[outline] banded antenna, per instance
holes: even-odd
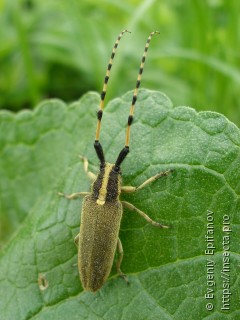
[[[127,30],[123,30],[119,35],[112,50],[111,56],[108,65],[104,81],[103,89],[101,95],[101,100],[99,108],[97,115],[98,120],[97,125],[94,147],[101,164],[101,166],[104,166],[105,162],[105,160],[102,147],[99,141],[100,132],[101,126],[101,121],[103,113],[104,103],[105,98],[107,89],[107,86],[110,74],[110,71],[112,67],[113,60],[115,56],[116,50],[121,39],[124,33],[126,32],[130,33],[131,32]]]
[[[120,166],[123,161],[129,152],[130,132],[130,127],[133,121],[134,108],[137,100],[138,89],[139,89],[144,66],[147,53],[151,39],[154,34],[159,34],[158,30],[153,32],[151,32],[148,38],[145,46],[143,55],[141,61],[140,67],[137,79],[136,85],[133,96],[129,114],[127,127],[126,131],[126,135],[125,146],[120,152],[118,157],[115,163],[115,171],[119,171],[120,170]]]

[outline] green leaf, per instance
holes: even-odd
[[[79,101],[69,106],[60,101],[52,100],[43,103],[32,112],[24,111],[15,116],[6,112],[1,113],[1,172],[1,190],[2,206],[1,219],[15,234],[5,246],[0,255],[0,310],[1,320],[44,319],[209,319],[239,319],[239,310],[239,222],[240,134],[238,128],[221,115],[213,112],[197,112],[187,107],[173,107],[171,101],[162,93],[144,90],[140,91],[135,113],[135,120],[131,129],[130,153],[122,165],[124,185],[138,185],[158,172],[170,169],[175,169],[169,176],[160,179],[133,195],[123,195],[122,199],[127,200],[156,220],[172,227],[160,230],[153,227],[135,212],[125,210],[121,226],[120,236],[124,250],[122,269],[129,277],[130,286],[117,276],[114,264],[110,278],[96,294],[82,291],[76,266],[77,250],[73,240],[79,229],[81,200],[70,201],[58,197],[57,192],[73,193],[79,191],[88,191],[90,184],[78,155],[84,155],[90,160],[90,171],[98,172],[98,162],[93,146],[96,122],[96,112],[100,97],[94,93],[87,94]],[[132,91],[122,97],[111,101],[105,109],[102,123],[101,140],[107,161],[114,162],[120,150],[124,145],[125,129]],[[230,279],[230,310],[222,311],[223,285],[222,269],[224,248],[230,255],[229,273]],[[207,262],[214,261],[214,283],[207,283]],[[215,247],[213,256],[204,254],[209,243]],[[207,287],[214,290],[214,299],[206,299]],[[215,308],[211,311],[205,309],[210,301]],[[206,234],[212,235],[213,240],[206,241]],[[231,224],[223,228],[223,219]]]

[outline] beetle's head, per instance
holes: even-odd
[[[121,173],[121,171],[120,166],[123,161],[129,152],[129,147],[127,146],[125,146],[120,152],[116,161],[114,165],[112,165],[112,171],[116,173]],[[100,161],[100,170],[105,168],[105,164],[106,164],[104,155],[102,147],[99,141],[95,141],[94,146],[95,149],[98,157]]]

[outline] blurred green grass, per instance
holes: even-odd
[[[45,0],[0,0],[0,71],[0,108],[16,111],[25,108],[33,108],[40,100],[52,97],[57,97],[67,101],[77,100],[84,92],[91,90],[101,91],[105,71],[114,41],[121,30],[127,28],[132,31],[132,35],[125,35],[119,47],[111,76],[107,98],[110,99],[134,88],[141,56],[149,31],[158,30],[162,33],[152,41],[144,73],[142,87],[163,91],[172,99],[175,105],[189,105],[199,110],[214,110],[222,113],[238,125],[240,125],[240,104],[239,93],[240,76],[239,65],[240,59],[239,48],[240,22],[239,18],[240,2],[236,0],[228,1],[221,0],[169,1],[163,0],[123,1],[111,0],[90,1],[74,0],[67,1]]]

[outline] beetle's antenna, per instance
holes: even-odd
[[[108,65],[104,81],[103,89],[101,95],[101,101],[99,107],[99,109],[97,115],[97,120],[98,118],[96,133],[94,145],[96,152],[101,163],[101,165],[104,165],[105,161],[102,147],[99,141],[100,130],[101,126],[101,121],[103,113],[104,103],[105,98],[107,89],[108,79],[109,81],[110,72],[117,47],[124,33],[126,32],[130,33],[131,32],[127,30],[123,30],[119,35],[112,50],[111,56]]]
[[[125,146],[121,151],[119,155],[115,164],[115,167],[118,171],[121,164],[129,152],[130,132],[130,127],[133,121],[133,117],[135,104],[137,100],[138,89],[139,89],[144,66],[147,53],[151,39],[154,34],[159,34],[158,30],[153,32],[151,32],[148,38],[145,46],[143,55],[141,61],[140,67],[137,79],[136,85],[133,96],[129,114],[127,127],[126,131],[126,135]]]

